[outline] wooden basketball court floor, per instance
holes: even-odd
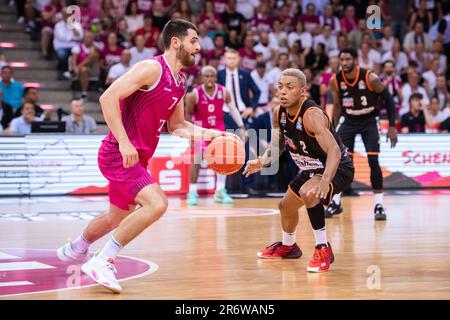
[[[202,198],[198,207],[187,208],[184,200],[172,196],[168,214],[120,252],[151,269],[141,273],[130,267],[131,279],[121,281],[123,293],[117,296],[97,285],[83,286],[51,287],[55,283],[66,280],[74,274],[66,270],[58,273],[39,267],[40,252],[55,260],[55,250],[70,237],[75,238],[92,217],[107,207],[107,197],[60,197],[0,198],[0,299],[271,299],[450,299],[450,190],[402,192],[385,195],[385,205],[389,219],[384,222],[375,222],[372,215],[373,198],[369,192],[357,197],[343,198],[344,213],[327,220],[328,237],[333,246],[336,261],[328,272],[318,274],[306,273],[306,266],[313,252],[313,235],[305,210],[301,209],[298,231],[298,243],[303,251],[303,257],[297,260],[257,260],[256,251],[280,239],[280,226],[277,208],[278,198],[240,199],[230,206],[219,205],[207,198]],[[22,253],[35,262],[29,268],[17,262]],[[92,245],[92,251],[104,245],[106,238]],[[45,282],[39,286],[34,283],[36,277]]]

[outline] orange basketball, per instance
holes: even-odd
[[[205,155],[205,159],[211,169],[220,174],[226,175],[230,175],[238,171],[245,164],[245,146],[241,139],[234,135],[227,135],[215,139],[210,143],[206,149]]]

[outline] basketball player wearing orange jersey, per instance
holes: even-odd
[[[380,143],[378,119],[378,110],[379,98],[383,99],[386,106],[389,120],[389,127],[387,135],[391,143],[391,148],[395,147],[397,140],[397,135],[395,127],[395,106],[394,101],[387,88],[383,85],[378,76],[369,70],[361,68],[357,65],[357,51],[352,48],[343,48],[339,55],[341,69],[330,79],[330,86],[334,107],[332,112],[337,131],[343,143],[348,149],[351,157],[354,151],[355,135],[361,134],[370,167],[370,179],[375,198],[374,215],[375,220],[386,220],[386,214],[382,204],[383,196],[383,178],[378,156],[380,152]],[[326,210],[326,217],[328,218],[343,211],[340,200],[341,195],[337,194]]]
[[[188,113],[188,117],[191,117],[193,123],[204,128],[220,130],[225,132],[224,115],[223,107],[226,103],[229,107],[231,116],[240,129],[242,138],[245,128],[242,118],[237,108],[232,101],[230,93],[221,85],[217,83],[217,72],[215,68],[211,66],[206,66],[201,69],[202,84],[194,88],[192,92],[186,95],[186,105]],[[194,148],[194,162],[190,170],[191,178],[189,192],[187,196],[187,205],[197,205],[198,201],[197,184],[202,156],[210,141],[203,141],[196,144]],[[214,201],[221,203],[233,203],[234,201],[228,194],[225,188],[226,176],[222,174],[216,173],[216,191],[214,195]]]
[[[248,161],[244,171],[247,176],[271,165],[279,156],[286,146],[292,158],[299,168],[299,174],[292,180],[284,197],[279,204],[282,229],[282,241],[274,243],[256,254],[261,259],[296,259],[301,257],[302,252],[296,242],[296,230],[299,218],[298,211],[300,207],[305,206],[312,226],[316,242],[313,256],[307,267],[308,272],[319,272],[328,270],[334,258],[331,246],[327,239],[323,204],[328,204],[334,194],[347,188],[353,180],[354,170],[351,158],[347,155],[347,148],[342,144],[325,112],[312,100],[306,97],[307,88],[305,75],[298,69],[289,68],[282,72],[278,85],[278,97],[281,104],[273,110],[273,127],[271,144],[267,151],[258,159]]]
[[[161,129],[167,123],[168,131],[175,135],[195,140],[210,139],[225,135],[225,132],[197,127],[184,119],[184,104],[183,99],[186,89],[181,69],[195,64],[195,56],[200,50],[196,27],[190,22],[181,19],[168,22],[162,32],[162,42],[165,49],[164,54],[138,63],[126,73],[115,81],[100,97],[100,103],[107,124],[111,131],[103,141],[99,151],[98,162],[101,172],[109,181],[109,193],[110,203],[109,210],[93,219],[78,238],[58,249],[57,254],[60,259],[69,262],[84,262],[88,256],[88,249],[91,244],[111,231],[116,229],[101,252],[82,265],[81,270],[92,279],[115,293],[119,293],[122,289],[115,276],[116,271],[114,260],[120,249],[131,241],[166,212],[168,201],[163,191],[153,180],[147,169],[148,160],[152,157],[158,144]]]

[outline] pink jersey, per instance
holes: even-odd
[[[224,121],[224,113],[223,108],[225,101],[225,94],[226,92],[225,87],[219,84],[215,84],[214,94],[211,96],[208,95],[205,90],[204,85],[200,85],[194,89],[196,93],[197,97],[196,109],[193,114],[194,121],[203,127],[211,129],[225,130]]]
[[[160,64],[162,72],[159,81],[153,85],[149,90],[139,89],[131,95],[120,101],[122,119],[125,129],[130,140],[137,150],[141,159],[145,162],[152,156],[158,144],[161,130],[166,122],[174,112],[177,105],[183,98],[186,91],[184,73],[179,73],[179,80],[172,72],[163,55],[161,55],[149,59],[157,61]],[[118,149],[118,143],[111,131],[104,140]]]

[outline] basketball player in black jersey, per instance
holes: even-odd
[[[341,68],[330,80],[330,87],[334,103],[333,118],[338,134],[352,157],[354,150],[355,135],[361,134],[370,167],[370,179],[375,197],[374,220],[386,220],[386,214],[382,204],[383,195],[382,191],[383,185],[383,177],[378,158],[380,151],[380,143],[378,117],[378,108],[379,98],[383,99],[386,106],[389,120],[389,126],[387,137],[391,143],[391,148],[395,147],[397,140],[397,135],[395,127],[395,110],[394,101],[387,89],[381,82],[378,76],[369,70],[361,68],[357,65],[357,52],[352,48],[341,49],[339,56]],[[340,201],[340,194],[336,194],[326,211],[326,217],[328,218],[343,211]]]
[[[258,258],[269,259],[293,259],[300,258],[302,253],[296,242],[296,230],[298,223],[298,211],[301,206],[305,205],[314,233],[316,245],[312,260],[308,264],[307,271],[312,272],[321,272],[329,269],[330,265],[334,260],[333,252],[326,236],[324,204],[328,204],[335,193],[340,192],[349,186],[353,179],[354,171],[352,160],[347,153],[347,149],[342,143],[336,133],[328,116],[314,101],[306,97],[307,88],[305,75],[298,69],[289,68],[282,72],[278,85],[278,96],[280,100],[280,105],[274,109],[272,138],[270,147],[260,158],[248,161],[244,171],[247,176],[270,166],[279,156],[286,147],[300,170],[298,175],[291,182],[285,195],[279,204],[282,228],[282,241],[274,243],[257,254]]]

